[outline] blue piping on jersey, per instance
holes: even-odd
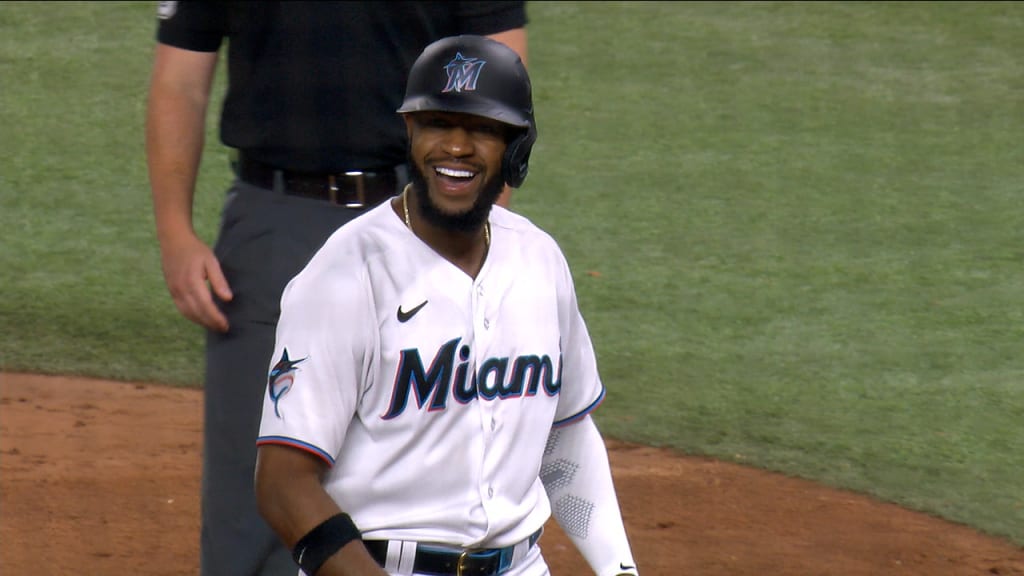
[[[318,447],[308,443],[292,438],[281,436],[264,436],[258,438],[256,444],[258,446],[270,444],[289,446],[308,452],[322,459],[332,468],[335,462],[330,455]]]
[[[601,393],[597,399],[590,405],[580,412],[567,418],[554,422],[552,426],[553,429],[561,428],[579,421],[597,408],[604,400],[606,393],[606,388],[602,385]]]

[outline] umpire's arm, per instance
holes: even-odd
[[[519,56],[525,67],[527,63],[528,45],[527,32],[525,27],[522,27],[488,35],[488,37],[504,44],[513,49]],[[509,209],[512,190],[512,188],[506,185],[496,204]]]
[[[325,462],[312,454],[289,446],[273,444],[264,444],[259,447],[255,475],[255,490],[259,511],[289,549],[293,549],[302,537],[329,518],[341,512],[340,508],[322,487],[322,479],[328,468]],[[329,558],[316,573],[316,576],[388,576],[371,557],[359,539],[350,542]]]

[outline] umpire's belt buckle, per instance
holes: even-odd
[[[354,180],[356,189],[356,198],[346,202],[345,207],[350,208],[362,208],[366,206],[366,183],[365,174],[361,171],[351,171],[345,172],[345,176]],[[337,203],[336,199],[334,202]]]
[[[355,198],[346,200],[344,206],[347,208],[362,208],[366,206],[366,178],[364,173],[360,171],[345,172],[344,177],[353,181],[355,185]],[[333,204],[339,204],[339,193],[340,189],[335,175],[332,174],[328,176],[328,199]]]
[[[464,576],[464,561],[468,558],[469,554],[469,550],[464,550],[460,555],[457,562],[456,567],[456,576]]]

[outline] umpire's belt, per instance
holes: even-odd
[[[252,159],[240,153],[234,168],[239,179],[255,186],[291,195],[323,200],[350,208],[369,208],[377,205],[398,194],[399,172],[405,173],[405,165],[377,171],[354,171],[336,174],[292,172],[279,169]]]
[[[425,544],[417,544],[412,569],[412,573],[441,576],[495,576],[505,573],[511,568],[516,545],[498,549],[478,549],[462,550]],[[368,540],[363,542],[370,553],[380,565],[386,567],[388,558],[389,541],[377,540]],[[527,539],[523,554],[533,546],[541,536],[543,529],[539,529]]]

